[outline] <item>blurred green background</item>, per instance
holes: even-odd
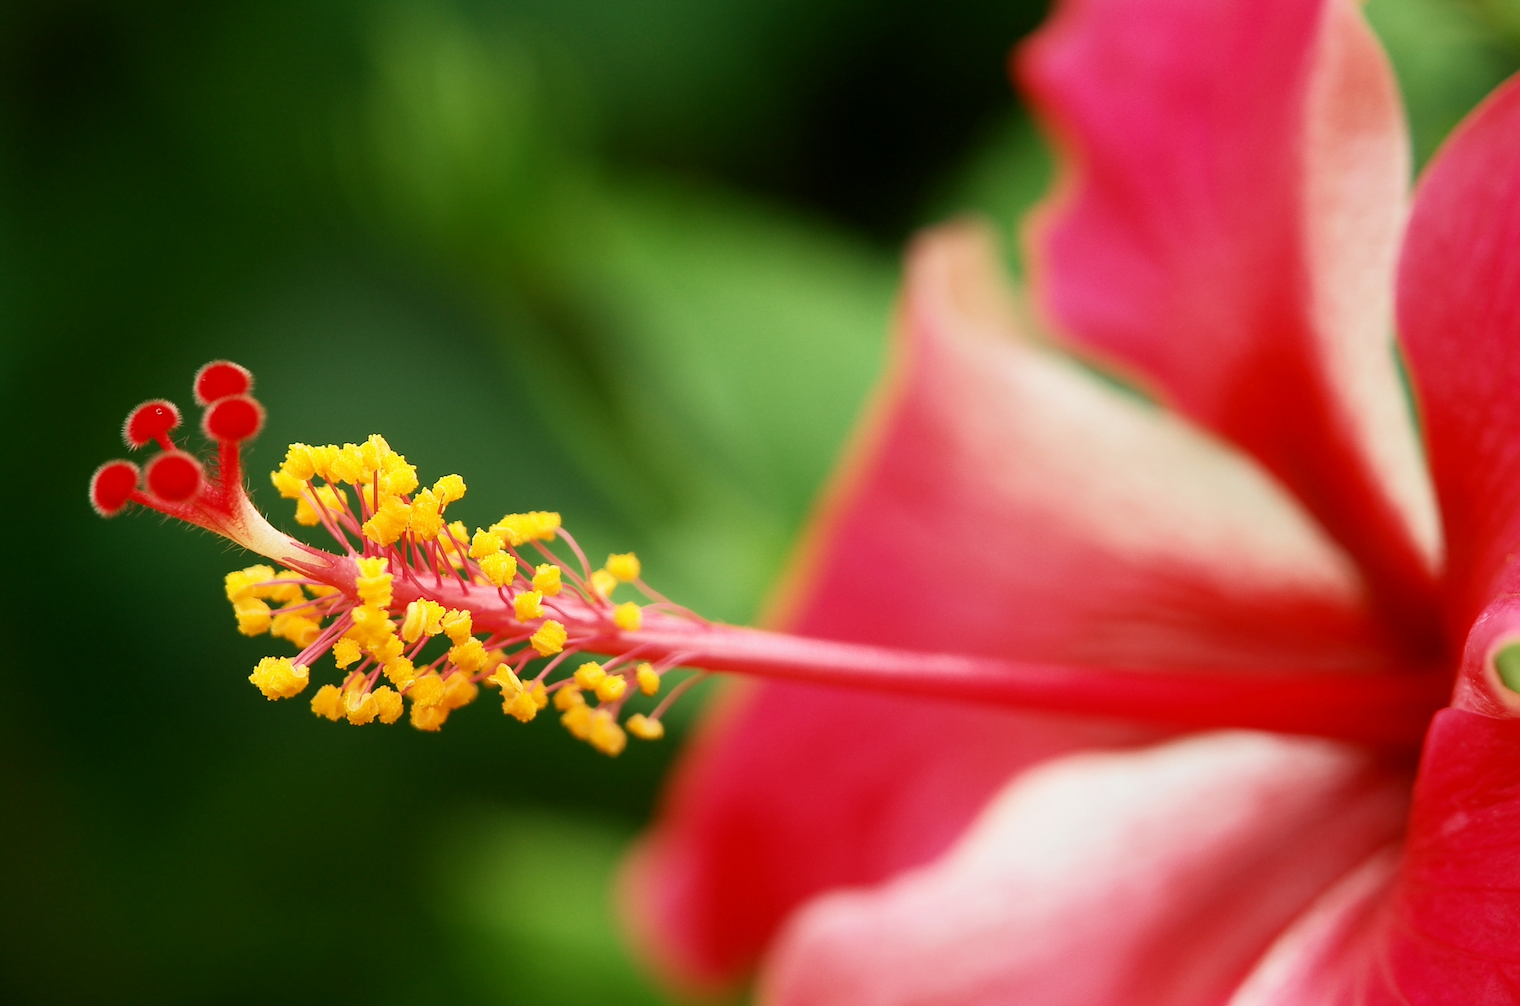
[[[621,849],[645,820],[698,702],[688,703],[671,739],[609,761],[566,738],[548,717],[523,728],[484,701],[455,715],[442,734],[318,722],[300,701],[268,705],[246,681],[248,667],[273,644],[236,635],[220,576],[250,561],[219,541],[140,513],[106,523],[85,506],[84,482],[97,462],[123,454],[116,430],[131,404],[161,394],[189,406],[188,377],[206,359],[227,356],[254,368],[271,420],[250,458],[258,499],[288,526],[288,510],[261,481],[291,440],[344,442],[380,431],[429,478],[458,470],[471,488],[457,515],[482,524],[513,508],[558,508],[594,554],[637,548],[654,585],[714,618],[753,617],[879,368],[902,243],[915,227],[968,209],[985,213],[1007,233],[1046,180],[1048,160],[1004,78],[1006,50],[1043,16],[1039,1],[521,0],[514,2],[10,2],[0,12],[0,398],[17,482],[7,500],[0,758],[0,995],[7,1002],[656,1003],[660,995],[620,948],[607,888]],[[1422,159],[1469,106],[1520,62],[1520,1],[1373,0],[1370,11],[1402,75]]]

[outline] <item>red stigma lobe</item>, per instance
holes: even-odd
[[[246,395],[254,385],[250,370],[230,361],[220,360],[205,364],[197,373],[193,382],[194,396],[197,404],[205,406],[225,397]]]
[[[261,429],[264,418],[264,410],[258,402],[250,397],[240,394],[215,401],[206,411],[203,418],[203,430],[209,438],[219,441],[240,441],[252,438]]]
[[[166,400],[149,400],[133,409],[123,427],[123,437],[129,448],[138,449],[156,440],[166,451],[174,448],[168,438],[168,433],[179,426],[181,419],[179,411],[173,403]]]
[[[115,460],[101,465],[92,476],[90,487],[90,502],[97,513],[104,517],[116,516],[126,505],[130,495],[137,487],[140,476],[138,467],[129,461]]]
[[[159,498],[172,502],[181,502],[191,499],[196,493],[204,480],[202,465],[192,456],[179,450],[169,450],[156,455],[149,463],[146,470],[146,481],[149,488]]]

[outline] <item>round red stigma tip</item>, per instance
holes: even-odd
[[[196,494],[203,480],[203,473],[201,463],[190,455],[181,451],[164,451],[153,458],[148,464],[146,471],[146,481],[149,489],[159,498],[172,502],[182,502],[188,500]]]
[[[208,408],[203,417],[203,430],[209,438],[221,441],[240,441],[252,438],[258,433],[264,420],[264,410],[256,400],[246,395],[238,395],[217,400]]]
[[[129,497],[139,484],[140,472],[136,465],[126,460],[114,460],[101,465],[93,474],[90,484],[90,504],[101,517],[114,517],[125,508]]]
[[[205,364],[197,373],[193,383],[194,395],[198,404],[204,406],[228,396],[246,395],[253,387],[253,377],[249,370],[231,361],[219,360]]]
[[[123,426],[123,437],[128,446],[134,449],[140,448],[167,434],[179,425],[181,417],[178,409],[173,403],[166,400],[149,400],[133,409]]]

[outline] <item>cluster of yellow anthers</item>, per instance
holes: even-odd
[[[637,601],[612,602],[619,584],[634,584],[659,603],[665,603],[641,584],[639,559],[632,553],[610,555],[605,566],[592,572],[555,512],[514,513],[471,534],[461,521],[448,522],[445,510],[467,492],[462,477],[450,474],[421,489],[415,468],[377,435],[358,445],[291,445],[282,466],[270,475],[279,493],[295,502],[298,523],[323,527],[356,557],[353,597],[296,571],[257,565],[228,574],[225,588],[242,634],[283,637],[301,650],[295,658],[265,657],[249,678],[268,699],[290,698],[307,688],[312,663],[328,651],[346,675],[340,684],[324,684],[310,701],[316,715],[357,724],[398,721],[408,701],[412,725],[430,731],[439,729],[452,711],[475,700],[482,685],[501,689],[503,712],[526,723],[553,701],[570,733],[610,756],[623,751],[627,733],[649,741],[664,735],[659,718],[636,713],[619,722],[622,705],[634,691],[655,695],[669,663],[634,662],[628,654],[604,663],[584,662],[570,675],[551,682],[550,674],[580,648],[572,628],[599,621],[635,633],[644,621]],[[546,547],[562,537],[581,561],[578,571]],[[425,661],[423,651],[439,635],[449,643]],[[548,661],[534,676],[527,676],[528,664],[543,657]]]

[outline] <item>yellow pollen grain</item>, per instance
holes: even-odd
[[[381,496],[380,506],[362,526],[362,530],[366,538],[382,546],[391,546],[409,529],[411,516],[411,507],[396,495]]]
[[[608,598],[618,583],[617,578],[605,569],[598,569],[591,574],[590,585],[594,594],[599,597]]]
[[[472,674],[483,667],[487,658],[485,649],[481,641],[473,637],[468,637],[464,642],[451,648],[448,655],[451,662],[462,671],[468,674]]]
[[[336,665],[341,669],[346,668],[361,659],[361,648],[356,641],[345,636],[334,645],[332,651]]]
[[[387,686],[382,686],[373,691],[372,696],[376,702],[380,721],[384,724],[393,724],[399,720],[404,710],[404,705],[401,694]]]
[[[409,530],[419,541],[431,541],[440,534],[444,526],[444,521],[441,513],[442,505],[431,489],[423,489],[413,497],[409,519]]]
[[[446,609],[440,604],[431,600],[419,599],[408,603],[404,616],[401,630],[402,638],[408,643],[415,643],[422,635],[435,636],[442,632],[442,622]]]
[[[564,626],[556,620],[547,619],[533,635],[529,641],[537,653],[541,656],[550,656],[561,652],[568,638],[568,634]]]
[[[661,685],[661,677],[654,669],[652,664],[646,662],[638,665],[636,672],[636,678],[640,691],[647,696],[653,696],[659,692]]]
[[[585,705],[585,699],[578,687],[567,684],[558,688],[554,695],[553,701],[556,709],[563,712],[575,707]]]
[[[545,613],[542,604],[542,595],[540,591],[522,591],[513,597],[514,612],[519,621],[526,621],[543,617]]]
[[[613,618],[618,628],[628,632],[638,631],[642,625],[642,614],[640,606],[634,602],[625,602],[616,606]]]
[[[328,684],[322,686],[314,695],[311,701],[311,709],[314,714],[335,722],[345,715],[345,709],[342,691],[334,685]]]
[[[403,656],[398,656],[384,662],[383,673],[397,688],[403,691],[411,685],[416,678],[415,668],[411,660]]]
[[[532,580],[533,587],[543,595],[552,597],[558,595],[562,589],[561,567],[551,563],[537,565]]]
[[[601,664],[594,662],[589,662],[581,664],[574,673],[574,679],[577,686],[582,689],[589,690],[595,689],[600,682],[605,678],[606,674]]]
[[[461,673],[454,673],[444,680],[444,694],[442,704],[451,710],[459,708],[472,702],[479,695],[479,686],[472,682],[467,674]]]
[[[627,735],[611,714],[604,710],[596,710],[591,715],[591,721],[586,739],[595,749],[610,757],[617,757],[626,747]]]
[[[443,680],[436,674],[431,672],[417,678],[406,692],[406,697],[411,700],[415,707],[425,707],[438,705],[444,701],[445,688]]]
[[[292,476],[282,470],[275,470],[270,473],[272,483],[282,498],[296,500],[300,499],[303,493],[307,488],[307,482]]]
[[[510,715],[521,722],[529,722],[534,719],[540,707],[529,692],[522,691],[516,693],[503,699],[503,710],[505,714]]]
[[[606,570],[610,573],[620,582],[633,582],[639,578],[641,571],[641,564],[635,553],[630,552],[621,554],[610,554],[605,565]]]
[[[351,725],[366,725],[378,717],[380,712],[379,704],[372,692],[349,691],[345,697],[346,716]]]
[[[635,714],[626,719],[625,725],[627,732],[640,739],[648,741],[658,740],[664,736],[664,730],[663,723],[656,719],[651,719],[641,714]]]
[[[307,665],[293,664],[289,658],[266,657],[259,661],[249,679],[268,700],[292,697],[302,691],[310,681]]]
[[[511,582],[516,575],[517,567],[517,562],[515,558],[503,552],[499,551],[480,559],[481,572],[493,586],[502,587]]]
[[[605,703],[614,702],[622,698],[626,690],[627,684],[626,679],[620,675],[608,675],[595,685],[595,692],[599,701]]]
[[[434,732],[442,728],[449,715],[450,711],[447,707],[440,705],[423,706],[414,704],[411,709],[410,719],[413,726],[419,730]]]
[[[502,537],[490,531],[477,529],[471,541],[469,552],[470,557],[478,560],[500,552],[504,545]]]
[[[446,506],[463,498],[466,493],[466,486],[462,478],[457,473],[438,478],[432,489],[433,494],[437,497],[441,506]]]
[[[300,481],[308,481],[317,474],[316,463],[311,447],[303,443],[293,443],[288,446],[287,453],[279,471],[290,478]]]
[[[449,609],[443,617],[441,624],[444,632],[454,644],[459,645],[473,633],[471,612],[459,609]]]
[[[362,603],[379,608],[388,608],[392,602],[392,590],[393,576],[388,571],[388,560],[383,557],[369,557],[357,559],[359,574],[355,580],[355,588]]]

